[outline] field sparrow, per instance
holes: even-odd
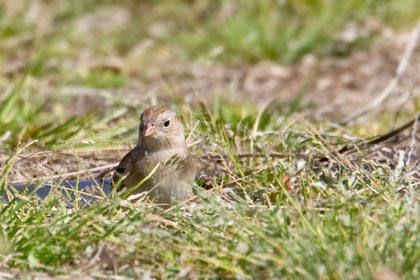
[[[119,187],[137,188],[131,194],[147,192],[149,198],[164,207],[167,207],[185,199],[192,194],[192,184],[196,174],[196,168],[195,163],[189,152],[186,144],[183,125],[176,115],[174,111],[166,107],[160,106],[153,106],[148,108],[141,114],[140,119],[138,143],[121,161],[114,174],[112,179],[114,186],[121,180],[123,180]],[[158,168],[151,177],[140,186],[135,187],[159,164]]]

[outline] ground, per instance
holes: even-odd
[[[149,105],[164,104],[175,109],[185,124],[191,152],[204,163],[195,185],[197,197],[181,206],[164,211],[145,201],[135,204],[123,197],[101,198],[92,206],[86,207],[55,194],[42,202],[30,194],[21,194],[20,199],[1,206],[0,275],[12,278],[37,277],[156,278],[194,278],[386,279],[417,279],[420,267],[417,263],[419,239],[418,143],[417,122],[385,140],[365,147],[366,141],[388,132],[415,118],[418,107],[420,59],[420,43],[415,37],[419,7],[417,2],[408,0],[381,5],[353,0],[342,6],[332,1],[317,4],[310,1],[261,1],[256,4],[241,0],[234,4],[227,1],[174,1],[170,4],[132,1],[98,3],[94,1],[76,2],[23,1],[0,1],[1,98],[0,109],[0,184],[3,189],[13,183],[60,181],[66,179],[87,179],[99,176],[109,178],[115,165],[136,142],[139,113]],[[375,101],[397,77],[397,83],[385,100],[372,107],[362,117],[348,118]],[[404,55],[411,43],[413,52],[405,61]]]

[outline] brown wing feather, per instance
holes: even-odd
[[[143,149],[138,146],[136,146],[136,147],[126,154],[123,158],[113,174],[112,181],[113,186],[115,186],[121,179],[123,177],[130,173],[134,165],[134,160],[135,160],[143,155]],[[122,189],[125,186],[123,181],[118,187],[118,190]]]

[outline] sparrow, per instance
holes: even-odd
[[[112,182],[114,187],[118,187],[118,191],[124,188],[132,188],[131,194],[137,194],[146,192],[148,198],[152,200],[164,208],[168,207],[186,199],[193,194],[192,186],[196,173],[196,165],[194,159],[188,150],[185,138],[184,126],[174,111],[164,106],[152,106],[142,112],[140,119],[138,142],[136,146],[122,159],[113,175]],[[141,183],[149,175],[148,179]],[[154,174],[150,175],[153,170]]]

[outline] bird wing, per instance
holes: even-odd
[[[197,163],[196,159],[192,154],[188,153],[187,157],[181,162],[179,171],[181,176],[181,178],[185,178],[188,181],[193,181],[196,175],[197,169]]]
[[[144,151],[140,146],[136,145],[132,150],[125,155],[116,169],[114,173],[112,179],[112,183],[114,187],[119,181],[120,183],[121,177],[122,178],[130,173],[135,167],[135,162],[140,158],[144,157]],[[119,186],[118,185],[118,190],[122,189],[124,186],[124,182],[121,182]]]

